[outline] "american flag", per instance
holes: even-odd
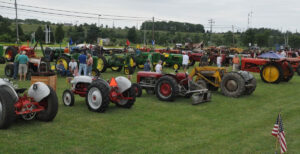
[[[278,138],[278,142],[279,142],[281,149],[280,147],[281,153],[283,153],[287,151],[287,147],[285,138],[285,134],[283,128],[282,118],[281,118],[280,114],[279,114],[272,130],[272,135],[273,135]]]

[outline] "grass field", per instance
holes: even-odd
[[[184,98],[178,98],[173,102],[159,102],[155,96],[148,95],[144,92],[142,97],[137,99],[133,108],[129,109],[116,108],[112,103],[106,113],[95,113],[88,110],[84,99],[76,96],[75,106],[71,107],[65,107],[61,100],[63,90],[68,87],[64,78],[58,78],[57,89],[57,94],[59,98],[59,111],[53,122],[47,123],[36,121],[25,122],[21,120],[16,121],[8,130],[0,130],[0,153],[274,153],[275,143],[275,137],[271,136],[271,132],[278,113],[281,109],[289,154],[300,152],[300,116],[299,93],[300,78],[297,74],[289,83],[271,84],[264,84],[256,73],[257,82],[257,89],[252,95],[236,99],[223,96],[220,92],[213,93],[212,100],[213,101],[195,106],[191,105],[191,100]],[[112,72],[108,68],[108,71],[102,75],[105,79],[123,74]],[[28,82],[18,82],[19,87],[29,87],[30,83]],[[4,71],[4,65],[0,65],[0,77],[3,77]],[[134,76],[133,81],[137,81]]]

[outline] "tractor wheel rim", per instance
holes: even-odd
[[[162,83],[160,87],[160,92],[162,95],[166,97],[170,95],[172,91],[171,87],[169,83]]]
[[[125,99],[120,99],[118,103],[118,104],[123,105],[124,105],[129,101]],[[123,93],[123,96],[126,97],[130,97],[129,94],[130,91],[127,91]]]
[[[138,65],[139,68],[144,68],[144,65]]]
[[[88,102],[91,108],[96,110],[97,109],[102,105],[102,95],[99,89],[94,87],[93,88],[92,87],[88,93]]]
[[[12,50],[9,50],[5,56],[8,60],[11,60],[12,56]]]
[[[27,121],[31,120],[36,116],[36,112],[34,112],[30,113],[21,115],[22,119],[26,120]],[[32,110],[36,108],[36,106],[34,105],[28,104],[26,105],[22,108],[26,108],[26,110]]]
[[[178,68],[178,64],[174,64],[174,69],[177,70]]]
[[[230,91],[236,91],[236,90],[238,87],[238,85],[236,81],[234,80],[228,80],[226,83],[226,88]]]
[[[135,66],[133,58],[130,58],[129,63],[131,67],[134,67]]]
[[[94,71],[92,71],[92,76],[96,76],[97,73]]]
[[[3,113],[2,106],[2,102],[0,100],[0,119],[2,119],[2,111]]]
[[[64,97],[64,104],[69,105],[71,104],[71,94],[69,92],[65,94]]]
[[[277,67],[273,66],[267,66],[263,71],[263,76],[266,81],[271,82],[275,82],[279,77],[279,69],[278,71]]]
[[[98,59],[97,69],[100,71],[102,71],[104,66],[104,63],[102,59]]]
[[[114,70],[115,71],[119,69],[119,67],[111,67],[113,71]]]
[[[125,68],[125,74],[128,75],[129,75],[129,69],[127,68]]]

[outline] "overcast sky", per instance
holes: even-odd
[[[226,31],[231,30],[232,24],[236,29],[245,30],[248,25],[248,14],[252,11],[253,13],[250,19],[250,27],[260,28],[261,27],[273,28],[284,31],[289,30],[294,32],[298,29],[300,31],[300,0],[213,0],[131,0],[17,0],[18,4],[23,4],[35,6],[59,9],[94,13],[98,14],[119,15],[125,16],[144,17],[150,20],[153,17],[160,20],[167,20],[178,21],[202,24],[208,29],[208,20],[212,18],[215,22],[213,29],[213,31]],[[91,23],[98,23],[97,16],[93,19],[86,19],[75,17],[70,17],[27,12],[19,11],[20,18],[35,18],[49,20],[53,22],[80,23],[86,22]],[[143,22],[132,20],[128,21],[120,20],[116,20],[100,19],[100,23],[112,27],[113,23],[116,27],[133,26],[139,26]],[[14,18],[14,11],[10,9],[1,8],[0,14],[3,16]],[[0,0],[6,2],[14,2],[14,0]],[[12,5],[0,3],[0,5],[10,6]],[[18,8],[34,9],[20,6]],[[103,17],[112,18],[107,16],[101,16]]]

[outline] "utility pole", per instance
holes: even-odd
[[[152,41],[154,41],[154,16],[152,19]]]
[[[16,17],[16,21],[15,19],[16,25],[16,34],[17,40],[17,44],[19,44],[19,35],[18,22],[17,8],[17,1],[15,0],[15,5]]]
[[[233,47],[235,43],[234,34],[234,25],[232,25],[232,35],[233,39],[232,37],[233,41]]]
[[[98,18],[98,27],[100,27],[100,19],[101,15],[99,13]]]
[[[248,24],[247,29],[251,28],[251,23],[253,12],[252,10],[249,14],[248,12]]]
[[[211,38],[213,25],[215,22],[213,19],[209,19],[208,21],[210,26],[210,30],[209,41],[211,41]]]

